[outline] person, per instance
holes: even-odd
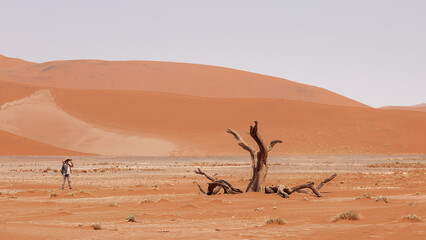
[[[68,182],[69,189],[72,189],[71,185],[71,181],[70,176],[72,172],[71,168],[74,167],[72,160],[73,159],[67,159],[62,162],[63,163],[61,172],[63,176],[62,190],[64,190],[65,181],[67,180]]]

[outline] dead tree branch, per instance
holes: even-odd
[[[336,173],[334,174],[320,183],[316,188],[319,190],[327,183],[334,179],[337,175]]]
[[[202,171],[199,167],[195,172],[197,174],[205,176],[205,177],[211,181],[208,185],[207,192],[203,190],[201,186],[197,184],[200,190],[203,194],[210,195],[215,195],[219,193],[221,189],[223,189],[225,194],[238,194],[243,192],[239,189],[234,187],[228,182],[224,180],[218,180]]]

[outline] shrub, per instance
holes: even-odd
[[[281,218],[277,217],[279,218],[270,218],[266,220],[266,224],[276,224],[281,225],[286,224],[286,221]]]
[[[331,220],[334,222],[336,222],[340,220],[359,220],[361,219],[361,215],[354,211],[350,210],[351,211],[344,211],[334,216]]]
[[[134,214],[130,214],[126,219],[127,222],[136,222],[136,216]]]
[[[376,197],[375,202],[384,201],[382,202],[388,203],[388,201],[387,197],[380,195]]]
[[[418,216],[414,214],[409,214],[404,216],[403,217],[402,215],[401,220],[407,220],[411,222],[422,222],[424,221],[423,218]]]
[[[92,225],[93,229],[96,230],[101,230],[101,224],[99,223],[95,223],[93,224]]]

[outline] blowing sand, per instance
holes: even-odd
[[[258,193],[248,193],[237,195],[227,195],[207,196],[200,193],[195,183],[199,183],[205,188],[208,180],[192,172],[198,167],[211,174],[218,173],[218,177],[228,180],[236,187],[243,188],[247,185],[250,169],[247,157],[196,158],[104,157],[74,157],[73,190],[60,191],[61,177],[59,172],[61,157],[20,157],[2,156],[0,160],[0,239],[7,239],[75,239],[222,239],[226,238],[239,239],[364,239],[368,238],[387,239],[423,239],[426,234],[424,222],[412,222],[403,217],[411,214],[421,218],[426,218],[425,180],[426,156],[369,156],[275,157],[270,159],[270,173],[267,179],[268,184],[286,184],[292,186],[311,180],[318,182],[335,172],[339,175],[322,189],[325,198],[321,199],[305,194],[293,194],[290,199],[283,199],[277,196]],[[347,220],[331,221],[334,216],[345,211],[353,211],[362,216],[360,220]],[[268,219],[283,219],[285,224],[266,224]],[[388,203],[374,201],[379,195],[387,197]],[[135,214],[136,222],[127,222],[126,217]],[[93,224],[99,224],[100,230],[93,230]]]

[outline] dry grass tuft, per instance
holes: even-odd
[[[93,229],[96,230],[101,230],[101,224],[99,223],[95,223],[93,224],[92,225]]]
[[[404,216],[403,217],[402,215],[401,220],[406,220],[410,222],[422,222],[424,221],[423,218],[414,214],[409,214]]]
[[[404,205],[409,206],[415,206],[417,205],[413,202],[408,202]]]
[[[376,197],[375,202],[379,202],[382,201],[386,203],[388,203],[388,201],[387,197],[380,195]]]
[[[126,219],[127,222],[136,222],[136,216],[134,214],[130,214]]]
[[[254,211],[264,212],[265,211],[264,207],[260,208],[255,208]]]
[[[344,211],[334,216],[331,220],[332,222],[336,222],[340,220],[359,220],[361,219],[361,215],[354,211],[350,210],[351,211]]]
[[[368,194],[364,194],[363,197],[356,197],[355,200],[362,199],[371,199],[371,197],[370,193],[366,193]]]
[[[57,193],[53,192],[51,194],[50,192],[50,197],[57,197],[59,195]]]
[[[149,203],[153,203],[155,202],[149,199],[143,199],[145,200],[141,200],[141,201],[137,203],[140,204]]]
[[[286,221],[279,217],[277,218],[270,218],[266,220],[266,224],[268,225],[269,224],[275,224],[282,225],[287,223]]]
[[[93,195],[89,192],[84,191],[82,190],[78,190],[80,191],[76,191],[69,193],[68,192],[68,196],[75,197],[77,197],[77,195]]]

